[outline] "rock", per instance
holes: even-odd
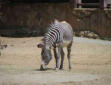
[[[93,32],[89,31],[80,31],[79,35],[80,37],[84,37],[96,39],[99,39],[99,35]]]
[[[89,32],[91,33],[88,33],[87,37],[88,35],[88,38],[99,39],[99,36],[93,32]]]

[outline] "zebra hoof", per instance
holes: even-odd
[[[60,68],[58,69],[63,70],[63,66],[60,65]]]
[[[58,69],[60,68],[55,68],[56,71],[60,70]]]
[[[63,68],[60,68],[58,69],[63,70]]]
[[[69,71],[70,70],[73,68],[69,67]]]
[[[41,71],[45,71],[46,69],[42,66],[44,65],[41,65],[40,70]]]

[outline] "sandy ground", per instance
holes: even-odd
[[[68,67],[67,56],[66,58],[67,53],[66,49],[64,49],[65,53],[64,70],[57,70],[59,71],[54,70],[55,66],[55,62],[54,57],[48,66],[49,69],[46,71],[41,71],[39,70],[41,62],[41,58],[40,55],[41,49],[40,49],[36,47],[37,45],[40,41],[41,37],[23,38],[8,38],[0,37],[0,40],[3,40],[4,44],[6,44],[9,46],[8,47],[2,50],[2,54],[0,57],[0,85],[53,85],[51,84],[56,85],[111,85],[111,41],[96,40],[92,39],[82,38],[75,37],[74,40],[74,42],[72,48],[71,56],[72,70],[70,71],[69,72]]]

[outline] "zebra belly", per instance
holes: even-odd
[[[63,41],[62,47],[67,47],[71,41],[65,41],[67,40]],[[59,45],[57,42],[56,46],[58,47]]]
[[[67,47],[69,45],[70,41],[63,41],[62,47]]]

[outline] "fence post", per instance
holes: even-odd
[[[100,9],[104,9],[104,0],[100,0]]]
[[[77,0],[77,4],[81,4],[83,2],[81,0]],[[82,6],[80,5],[78,5],[78,8],[82,8]]]
[[[108,0],[104,0],[103,2],[104,4],[104,8],[107,8]]]

